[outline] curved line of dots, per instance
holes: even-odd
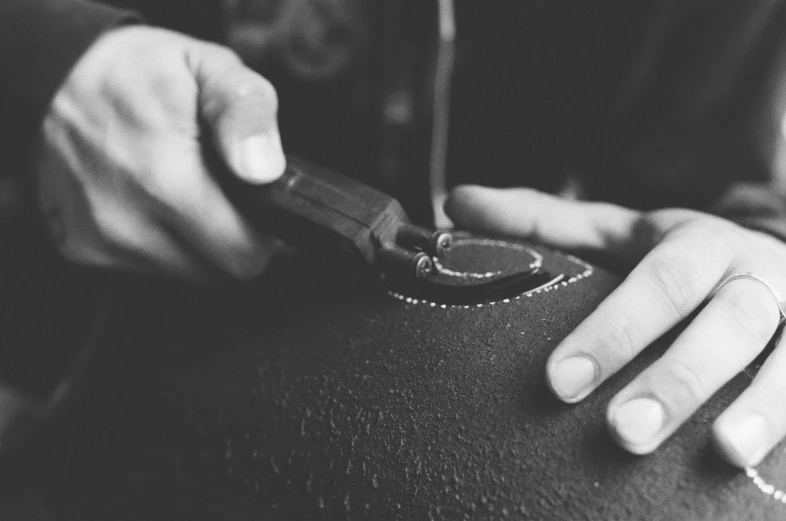
[[[465,309],[478,308],[500,304],[508,304],[520,300],[524,297],[530,298],[534,295],[551,292],[592,276],[594,272],[593,267],[587,263],[571,255],[565,255],[566,258],[584,268],[583,272],[573,276],[567,280],[547,287],[532,291],[527,292],[512,298],[507,298],[502,300],[470,305],[441,304],[424,299],[419,299],[407,296],[400,293],[388,290],[388,294],[392,297],[408,304],[430,306],[428,307],[445,309],[450,308],[461,308]],[[504,241],[495,241],[498,243],[504,243]],[[538,255],[542,262],[542,256]]]
[[[772,496],[776,501],[780,501],[781,503],[786,504],[786,492],[777,488],[773,485],[768,483],[762,478],[760,476],[755,468],[747,467],[745,470],[746,474],[760,491],[766,495]]]

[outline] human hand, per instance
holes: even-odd
[[[526,189],[499,190],[470,186],[457,188],[446,203],[447,214],[462,228],[521,237],[560,249],[604,252],[632,269],[620,286],[555,349],[547,364],[547,379],[554,394],[567,403],[579,402],[644,349],[710,299],[660,359],[640,374],[611,400],[607,409],[607,426],[618,444],[635,454],[652,452],[722,386],[750,363],[764,348],[778,328],[780,313],[777,301],[762,282],[746,277],[720,283],[734,273],[752,273],[764,278],[776,291],[786,291],[786,244],[763,233],[748,230],[720,218],[689,210],[670,209],[644,213],[609,204],[573,202]],[[757,464],[786,434],[786,341],[779,341],[748,389],[714,421],[713,437],[723,457],[740,468]]]
[[[71,260],[94,265],[159,272],[201,282],[226,276],[245,280],[264,270],[276,240],[257,234],[232,207],[207,167],[202,148],[205,132],[233,174],[251,183],[265,183],[277,179],[286,167],[276,119],[277,97],[272,85],[247,67],[228,49],[169,31],[141,26],[118,28],[100,37],[77,63],[54,98],[43,125],[43,139],[37,167],[39,205],[61,252]]]

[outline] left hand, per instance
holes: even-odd
[[[786,293],[786,244],[766,234],[745,229],[729,221],[693,210],[669,209],[644,213],[609,204],[568,201],[526,189],[499,190],[468,186],[455,189],[446,206],[447,213],[462,228],[526,238],[558,249],[602,252],[632,269],[624,280],[553,352],[547,364],[547,380],[556,397],[570,404],[581,400],[648,346],[710,299],[660,359],[647,368],[613,398],[607,408],[607,422],[613,437],[624,448],[639,455],[652,452],[722,386],[758,356],[776,333],[780,317],[777,301],[766,285],[752,278],[738,278],[718,287],[727,276],[747,272],[763,278],[783,298]],[[786,340],[780,340],[749,387],[714,421],[713,437],[723,457],[740,468],[758,464],[786,433]]]

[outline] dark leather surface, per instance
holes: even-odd
[[[29,446],[9,483],[43,499],[62,519],[408,519],[776,519],[786,514],[786,505],[761,492],[744,473],[722,464],[710,446],[710,422],[750,379],[745,373],[736,378],[653,456],[635,457],[614,446],[603,426],[604,407],[614,392],[661,352],[666,343],[661,341],[582,404],[568,407],[552,398],[543,381],[544,365],[549,352],[619,282],[617,277],[553,252],[544,252],[544,268],[568,275],[556,289],[481,307],[445,307],[395,298],[383,290],[355,285],[347,278],[314,270],[315,263],[284,257],[266,276],[248,287],[222,291],[188,288],[140,279],[117,280],[112,320],[79,401]],[[464,245],[469,256],[449,264],[455,270],[479,273],[516,270],[534,260],[529,250],[486,242]],[[778,447],[757,471],[773,486],[786,486],[786,457]]]

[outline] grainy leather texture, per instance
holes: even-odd
[[[416,302],[315,269],[316,262],[286,257],[253,286],[221,292],[196,290],[135,279],[118,282],[115,316],[104,341],[108,347],[95,363],[80,404],[42,436],[11,482],[42,485],[53,508],[74,519],[262,519],[285,520],[340,519],[531,519],[535,520],[776,519],[786,515],[786,506],[760,490],[745,473],[722,464],[710,445],[709,428],[712,420],[751,379],[741,373],[653,456],[631,456],[614,445],[603,427],[605,406],[613,394],[663,351],[669,339],[661,341],[581,404],[568,406],[552,398],[544,382],[544,363],[556,344],[618,284],[618,277],[545,249],[481,242],[465,249],[471,256],[446,267],[476,273],[521,269],[542,254],[544,269],[567,274],[565,283],[533,295],[481,307],[452,307]],[[781,446],[757,470],[775,489],[786,486],[786,457]]]

